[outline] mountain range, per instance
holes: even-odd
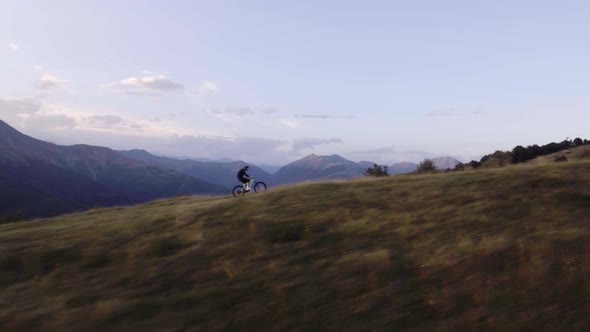
[[[199,161],[192,159],[175,159],[167,157],[156,156],[144,150],[135,149],[128,151],[117,151],[127,158],[160,168],[174,170],[178,172],[207,182],[222,186],[228,189],[236,185],[238,181],[236,177],[237,172],[247,163],[243,161],[221,162],[209,162]],[[272,175],[260,168],[250,164],[249,174],[264,181],[269,181]]]
[[[62,146],[46,142],[24,135],[0,120],[0,201],[0,214],[20,212],[26,217],[49,216],[100,206],[124,205],[145,202],[159,198],[183,195],[208,194],[222,194],[227,191],[224,187],[205,182],[172,170],[159,168],[128,158],[109,148],[85,145]]]
[[[96,207],[135,204],[161,198],[182,195],[225,195],[237,183],[236,174],[247,163],[243,161],[207,161],[192,159],[178,159],[154,155],[144,150],[117,151],[104,147],[85,145],[62,146],[42,141],[23,134],[0,120],[0,188],[0,215],[20,212],[26,217],[51,216]],[[354,162],[337,155],[323,156],[312,154],[281,167],[273,174],[258,166],[250,164],[249,174],[271,186],[276,186],[308,181],[320,181],[359,178],[375,163],[368,161]],[[417,165],[412,163],[400,163],[389,166],[390,175],[415,171]],[[434,158],[434,162],[438,169],[451,168],[460,161],[453,158]]]
[[[263,181],[272,186],[289,184],[306,181],[318,181],[338,179],[348,179],[362,176],[366,170],[365,164],[353,162],[337,155],[327,156],[320,156],[312,154],[283,166],[274,174],[269,173],[263,169],[251,164],[248,173],[257,179]],[[180,160],[166,157],[156,156],[144,150],[132,150],[128,151],[117,151],[124,156],[156,167],[174,170],[208,182],[230,188],[237,184],[236,173],[247,163],[243,161],[235,161],[227,163],[217,162],[204,162],[191,159]]]
[[[157,167],[174,170],[201,180],[226,187],[231,188],[237,183],[236,172],[246,164],[250,165],[249,174],[273,186],[290,184],[308,181],[320,181],[357,178],[364,176],[367,168],[372,167],[375,163],[368,161],[354,162],[337,155],[324,156],[311,154],[281,167],[273,175],[260,167],[242,161],[222,162],[206,162],[193,159],[177,159],[154,155],[144,150],[135,149],[127,151],[117,151],[126,157]],[[393,175],[414,172],[418,165],[414,163],[405,162],[389,165],[389,173]],[[436,168],[441,170],[452,168],[460,162],[456,159],[451,157],[432,158]]]
[[[398,174],[410,173],[417,170],[418,164],[409,162],[401,162],[393,164],[389,168],[389,174],[393,175]],[[438,157],[436,158],[431,158],[435,167],[439,170],[443,170],[452,169],[461,162],[455,158],[451,157]]]
[[[367,168],[358,163],[346,159],[338,155],[322,156],[311,154],[299,160],[290,163],[282,167],[277,172],[272,179],[274,183],[281,185],[307,181],[320,181],[340,179],[348,179],[362,176]]]

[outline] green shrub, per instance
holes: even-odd
[[[424,173],[435,172],[436,170],[436,168],[433,161],[429,159],[425,159],[424,161],[420,162],[420,163],[417,167],[417,172],[420,173]]]
[[[388,176],[388,166],[384,165],[380,165],[374,164],[374,166],[367,169],[366,173],[364,174],[367,176],[372,176],[377,177]]]

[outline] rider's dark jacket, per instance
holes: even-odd
[[[245,169],[243,168],[238,172],[237,177],[241,182],[248,182],[250,176],[247,174]]]

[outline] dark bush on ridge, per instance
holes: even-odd
[[[367,169],[365,173],[366,176],[380,177],[384,176],[388,176],[388,166],[386,165],[380,165],[374,164],[374,166]]]
[[[420,162],[420,163],[417,167],[417,171],[418,173],[422,173],[435,172],[436,170],[436,168],[433,161],[429,159],[425,159],[424,161]]]

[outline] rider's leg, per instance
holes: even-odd
[[[248,183],[249,185],[249,180],[245,179],[243,179],[242,182],[243,186],[243,190],[245,191],[249,191],[250,189]]]

